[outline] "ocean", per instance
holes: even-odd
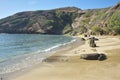
[[[0,74],[9,74],[9,73],[17,71],[25,68],[30,67],[33,65],[38,64],[43,60],[48,57],[52,55],[54,53],[55,53],[58,48],[65,45],[75,41],[75,38],[69,36],[55,35],[49,35],[33,34],[0,34]]]

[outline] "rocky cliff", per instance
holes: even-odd
[[[116,5],[108,8],[98,9],[94,9],[82,10],[78,8],[74,7],[69,7],[61,8],[50,10],[44,10],[32,11],[20,12],[13,15],[0,20],[0,33],[32,33],[37,34],[35,33],[44,34],[61,34],[78,35],[84,33],[97,34],[120,34],[120,3],[119,3]]]

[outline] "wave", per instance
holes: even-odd
[[[61,44],[56,45],[52,47],[45,50],[45,52],[52,52],[50,51],[54,52],[52,51],[56,52],[56,50],[60,48],[62,46],[63,46],[67,45],[76,41],[76,39],[74,39],[69,42]]]

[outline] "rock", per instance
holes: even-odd
[[[96,47],[95,38],[93,37],[91,37],[89,43],[90,47]]]
[[[94,39],[92,40],[98,41],[100,39],[93,37],[89,38],[90,39]]]
[[[90,41],[89,42],[90,47],[96,47],[96,45],[95,41],[96,41],[100,40],[94,37],[89,38]]]
[[[101,54],[93,53],[91,54],[81,54],[80,57],[81,59],[92,60],[98,60],[98,58],[100,55]]]
[[[107,59],[106,55],[104,54],[92,53],[90,54],[82,54],[80,55],[80,59],[91,60],[97,60],[101,61]]]
[[[85,41],[85,39],[83,38],[80,39],[83,41]]]
[[[87,37],[86,33],[84,36],[85,37]]]
[[[98,58],[99,62],[100,61],[107,59],[107,56],[104,54],[100,54],[100,56]]]

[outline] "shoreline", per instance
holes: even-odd
[[[74,38],[72,41],[62,45],[58,47],[51,50],[49,51],[51,52],[47,52],[48,54],[50,55],[41,61],[43,62],[38,62],[40,63],[33,65],[35,66],[29,66],[31,67],[24,68],[20,70],[19,70],[9,73],[6,74],[1,76],[1,78],[2,76],[4,80],[12,80],[12,79],[22,75],[23,74],[28,72],[32,69],[33,69],[37,66],[41,65],[45,60],[46,59],[52,56],[57,53],[61,53],[59,52],[70,50],[70,48],[74,47],[71,45],[76,45],[76,46],[84,44],[84,43],[85,42],[80,40],[82,39],[75,37]],[[50,53],[51,54],[49,54],[49,53]]]
[[[120,62],[119,64],[120,58],[119,60],[120,53],[119,55],[120,49],[120,38],[104,36],[98,36],[99,41],[96,41],[97,46],[99,46],[100,47],[93,48],[89,47],[88,42],[87,40],[84,45],[77,46],[71,45],[73,46],[72,49],[70,49],[66,51],[61,51],[56,53],[49,57],[44,61],[40,64],[25,73],[15,77],[11,80],[49,80],[47,79],[52,80],[102,80],[119,80],[120,78],[119,73],[120,75]],[[93,60],[84,60],[80,59],[80,54],[85,54],[87,53],[104,53],[106,54],[108,59],[103,61]]]

